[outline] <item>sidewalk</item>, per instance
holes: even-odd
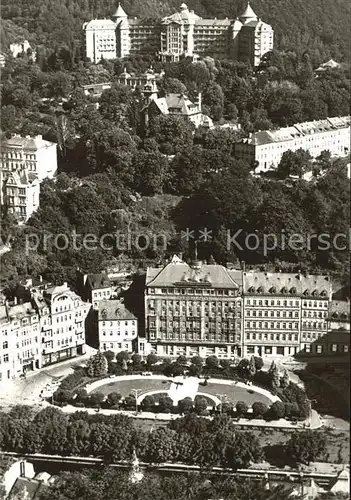
[[[294,430],[308,428],[313,429],[317,429],[321,427],[321,423],[317,412],[312,409],[312,414],[315,413],[311,419],[311,426],[306,425],[306,422],[302,422],[294,423],[284,419],[268,422],[262,419],[246,419],[242,418],[237,420],[232,419],[234,425],[249,427],[254,427],[273,428]],[[64,413],[74,413],[80,411],[84,411],[91,415],[101,414],[104,415],[125,415],[137,419],[143,419],[167,422],[181,417],[184,415],[176,414],[159,413],[157,414],[150,412],[140,412],[136,415],[135,412],[120,410],[100,409],[97,413],[96,409],[90,408],[79,408],[69,405],[61,408]],[[214,419],[211,415],[203,418],[210,419]]]

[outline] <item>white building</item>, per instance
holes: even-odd
[[[120,4],[111,19],[94,20],[84,24],[83,29],[85,33],[87,58],[96,63],[103,59],[112,59],[140,53],[158,55],[162,61],[168,62],[178,61],[183,56],[198,57],[209,56],[219,58],[232,58],[250,63],[254,67],[260,63],[262,56],[273,49],[273,30],[271,26],[261,21],[248,4],[243,14],[235,19],[203,19],[183,3],[179,11],[160,20],[129,18]]]
[[[99,349],[102,351],[110,350],[116,353],[122,351],[133,352],[133,342],[137,336],[137,318],[118,300],[104,300],[99,303],[98,316],[98,331]]]
[[[85,320],[92,304],[82,301],[65,283],[61,286],[54,286],[40,285],[33,288],[29,282],[29,287],[22,287],[29,298],[19,302],[16,297],[13,302],[5,301],[0,306],[0,383],[10,379],[15,378],[27,371],[34,370],[46,365],[84,353],[85,339]]]
[[[11,139],[1,141],[2,145],[0,159],[0,204],[8,207],[9,212],[18,216],[19,222],[25,222],[39,206],[40,183],[46,178],[53,178],[57,170],[57,144],[44,140],[41,135],[35,137],[14,135]]]
[[[84,301],[64,283],[62,286],[44,286],[31,289],[32,301],[40,317],[41,331],[42,365],[46,365],[84,353],[85,335],[85,320],[92,305]]]
[[[235,156],[240,159],[247,161],[255,170],[256,173],[263,172],[277,168],[284,152],[289,150],[294,151],[301,149],[308,151],[313,158],[317,157],[322,151],[327,150],[335,157],[339,157],[346,156],[350,150],[350,116],[334,117],[321,120],[300,123],[292,126],[273,130],[260,131],[253,134],[234,145]]]

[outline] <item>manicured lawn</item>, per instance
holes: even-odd
[[[106,395],[112,392],[118,392],[124,397],[128,396],[132,391],[132,389],[141,389],[141,392],[137,395],[139,396],[144,393],[155,390],[166,391],[170,388],[171,383],[170,381],[156,380],[149,378],[145,377],[145,379],[135,380],[130,380],[111,382],[97,388],[90,392],[93,393],[100,392]]]
[[[214,383],[209,382],[207,386],[199,386],[199,392],[208,393],[215,396],[219,394],[225,394],[231,402],[235,404],[239,401],[244,401],[250,406],[256,402],[262,402],[270,406],[272,402],[266,396],[254,391],[254,387],[248,390],[244,388],[239,387],[231,383],[227,385],[220,384]]]

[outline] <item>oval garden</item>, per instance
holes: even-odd
[[[309,405],[304,391],[290,381],[287,371],[280,373],[274,362],[268,372],[262,370],[263,364],[261,358],[244,359],[234,366],[227,360],[219,360],[213,356],[204,360],[195,357],[189,360],[182,356],[173,362],[158,359],[153,355],[149,355],[143,362],[137,354],[130,358],[126,352],[111,356],[99,352],[88,361],[87,367],[81,367],[63,380],[60,387],[53,396],[55,404],[62,406],[70,404],[78,408],[89,408],[145,412],[182,414],[192,412],[205,416],[215,413],[225,413],[235,418],[264,418],[269,421],[284,418],[295,421],[307,419],[309,412]]]

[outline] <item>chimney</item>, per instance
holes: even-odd
[[[245,274],[246,270],[246,262],[244,261],[242,261],[242,270]]]
[[[17,297],[15,296],[13,300],[13,304],[16,305],[17,305]]]

